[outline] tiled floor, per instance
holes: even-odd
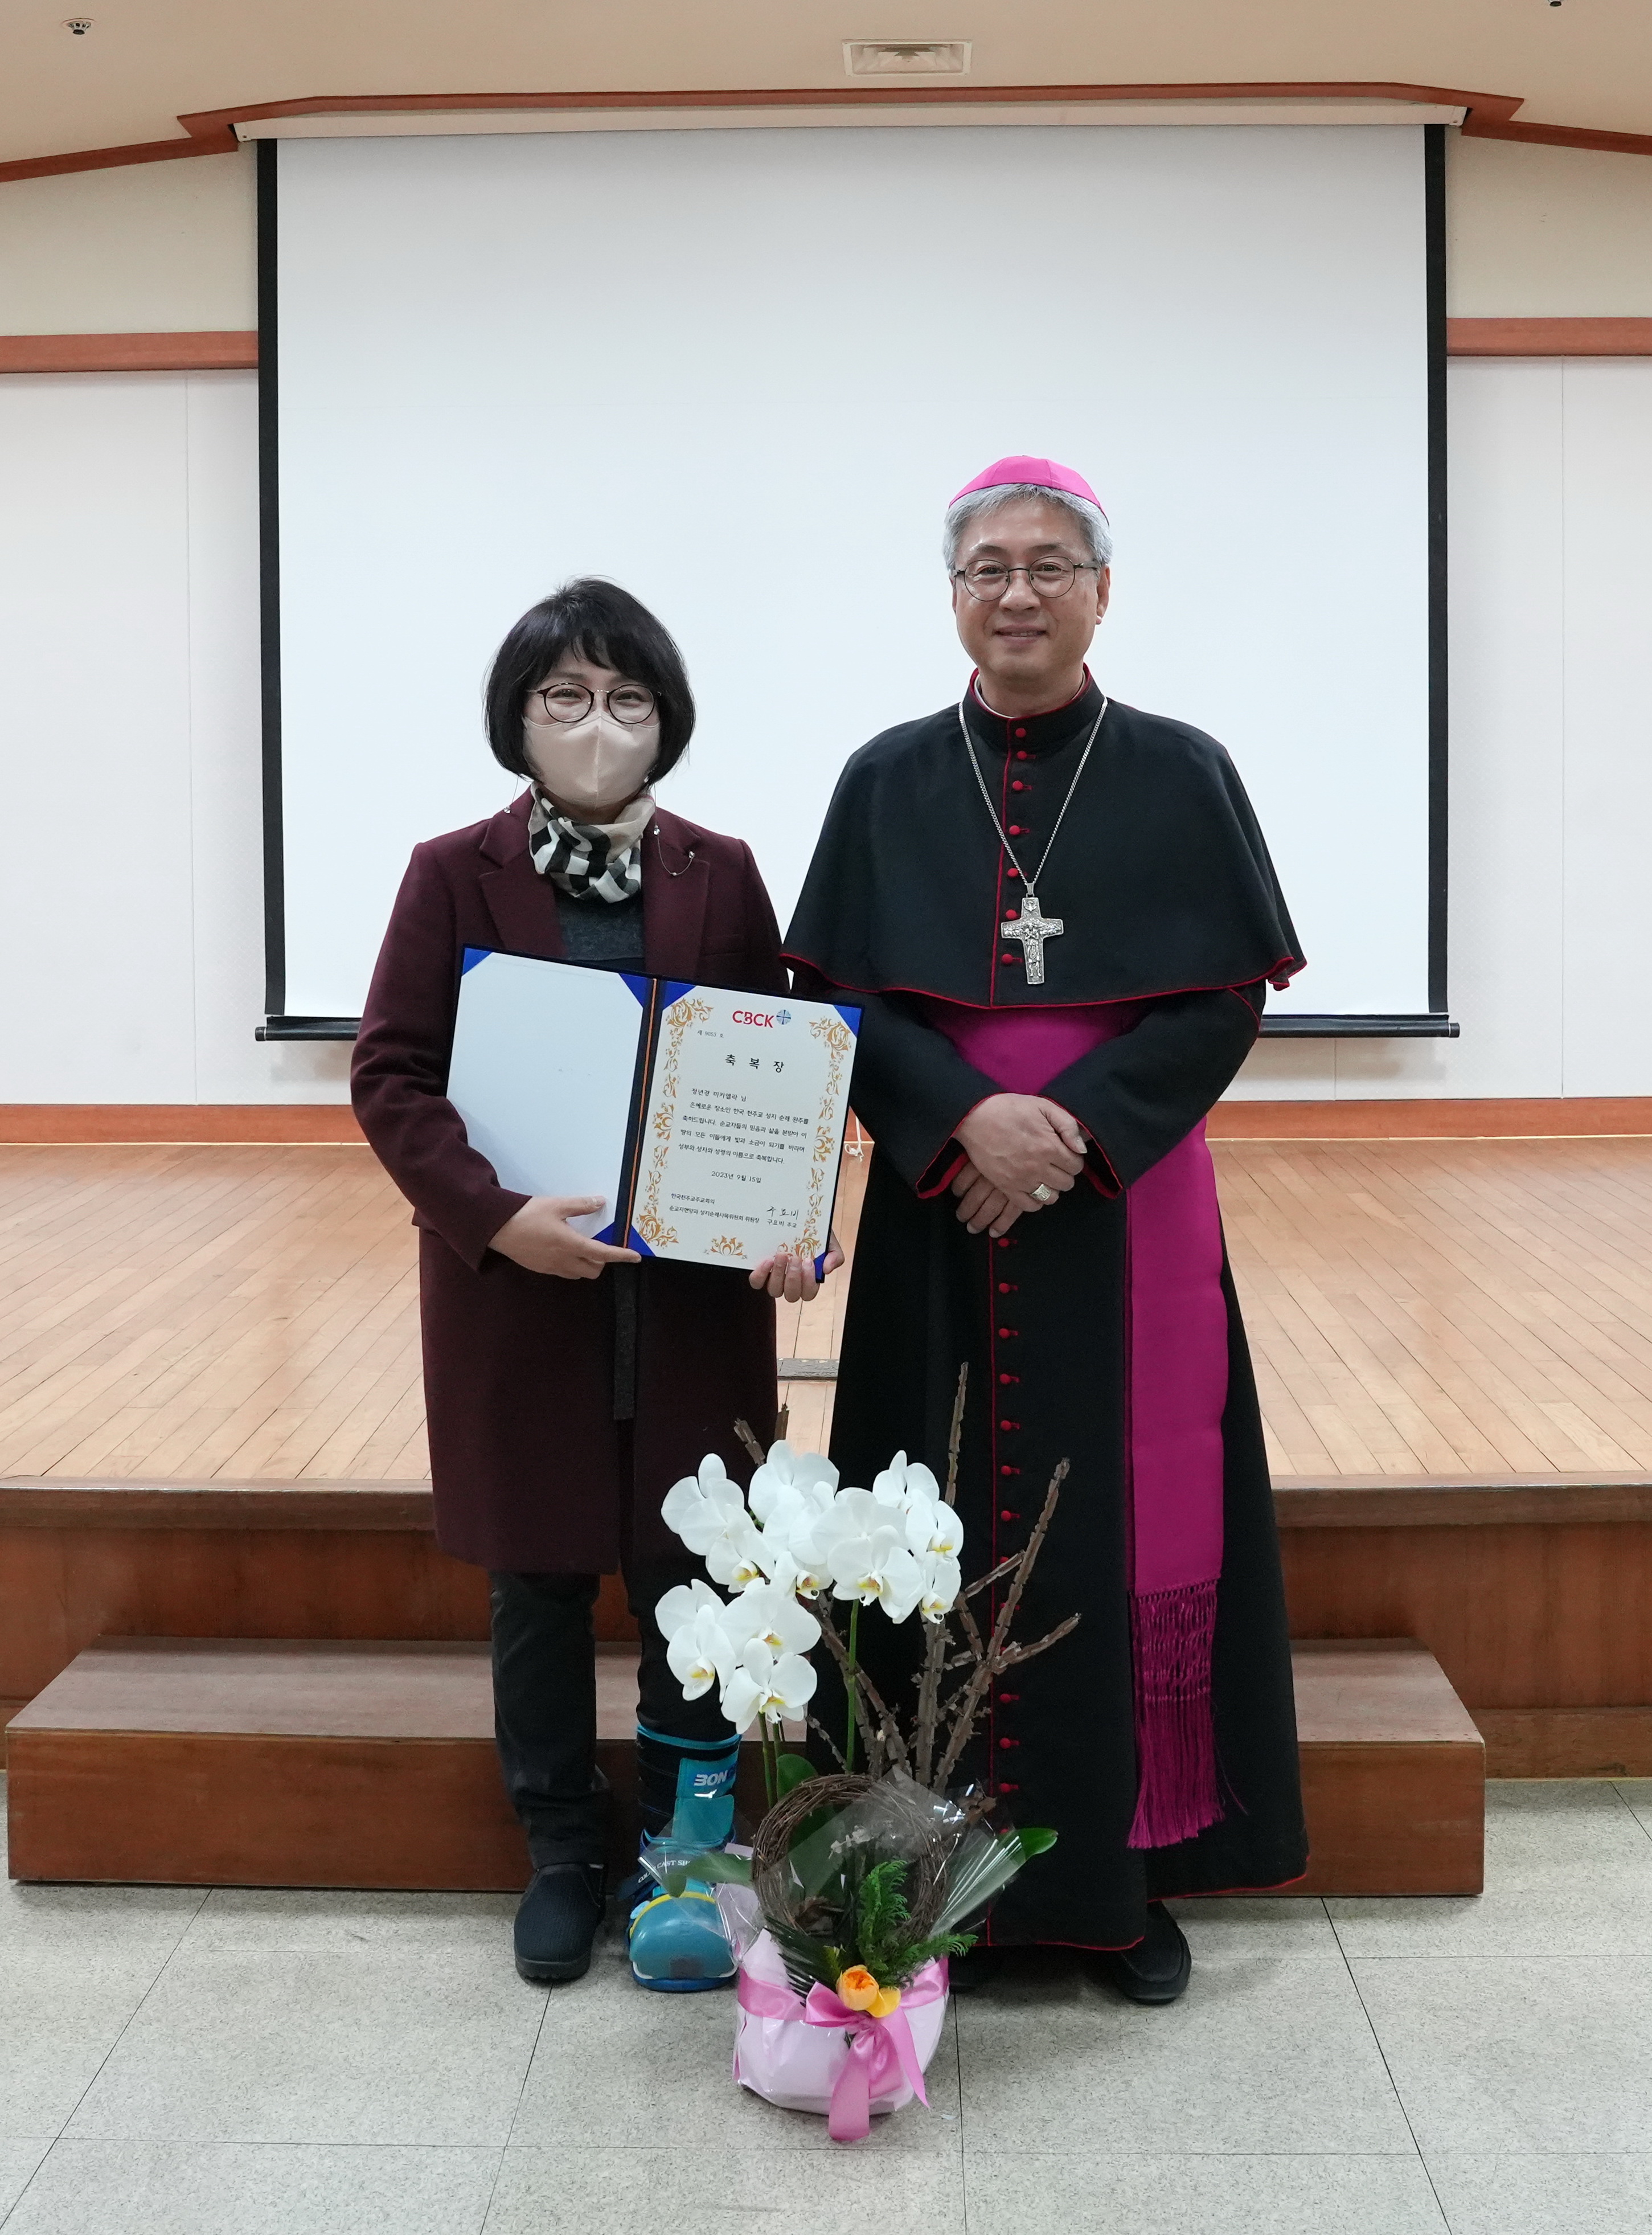
[[[1139,2011],[1069,1971],[1022,1976],[957,2005],[929,2081],[932,2106],[881,2123],[858,2157],[834,2149],[821,2120],[779,2112],[736,2090],[726,2072],[732,2009],[728,1996],[664,1997],[636,1991],[612,1941],[585,1982],[548,1993],[520,1984],[509,1963],[508,1898],[0,1888],[0,2222],[8,2235],[747,2235],[754,2226],[902,2235],[1054,2235],[1124,2228],[1145,2235],[1605,2235],[1652,2229],[1652,1785],[1555,1784],[1492,1787],[1483,1899],[1186,1904],[1196,1970],[1186,1999],[1170,2011]]]

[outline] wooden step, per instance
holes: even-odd
[[[504,1799],[494,1751],[488,1648],[468,1642],[350,1642],[105,1639],[87,1648],[11,1722],[9,1792],[11,1874],[28,1879],[513,1891],[528,1873],[523,1837]],[[1461,1893],[1479,1890],[1485,1752],[1478,1734],[1431,1655],[1408,1640],[1300,1644],[1294,1648],[1304,1786],[1315,1859],[1301,1893]],[[615,1791],[613,1860],[634,1852],[634,1652],[613,1645],[599,1649],[599,1759]],[[761,1781],[755,1746],[742,1759],[741,1800],[749,1815],[761,1812]]]
[[[1294,1891],[1305,1894],[1471,1894],[1484,1887],[1485,1740],[1432,1654],[1414,1640],[1295,1641],[1293,1650],[1302,1784],[1311,1851],[1308,1875]]]

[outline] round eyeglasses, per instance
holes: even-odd
[[[558,680],[529,694],[542,705],[546,720],[571,724],[585,719],[600,700],[614,720],[628,727],[645,724],[655,711],[655,698],[646,688],[628,681],[617,684],[604,692],[594,692],[586,686],[569,681]]]
[[[1013,575],[1025,574],[1031,587],[1043,599],[1055,599],[1068,592],[1079,571],[1101,571],[1097,562],[1073,562],[1066,559],[1049,558],[1026,567],[1011,567],[999,561],[983,559],[952,571],[954,579],[961,580],[971,595],[981,602],[997,602],[1005,595]]]

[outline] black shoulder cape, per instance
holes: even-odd
[[[1020,887],[970,768],[956,705],[882,733],[852,757],[837,784],[785,942],[786,960],[846,990],[917,993],[975,1007],[1098,1003],[1288,979],[1304,962],[1254,812],[1226,750],[1200,731],[1112,701],[1036,888],[1043,914],[1063,920],[1064,934],[1046,944],[1046,983],[1029,987],[1016,945],[1000,940],[1000,924],[1018,912]],[[1016,722],[989,713],[971,691],[966,704],[981,775],[1016,855],[1035,874],[1102,699],[1092,682],[1068,707]]]

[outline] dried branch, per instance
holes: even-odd
[[[989,1687],[1011,1662],[1006,1656],[1009,1629],[1049,1528],[1070,1465],[1065,1458],[1055,1467],[1041,1513],[1017,1565],[985,1654],[965,1688],[934,1780],[936,1789],[943,1790],[971,1735],[981,1703]]]
[[[914,1773],[920,1785],[929,1785],[934,1760],[939,1688],[947,1655],[948,1634],[945,1619],[928,1625],[925,1642],[925,1653],[919,1689],[919,1702],[914,1735]]]
[[[1069,1471],[1069,1461],[1064,1458],[1055,1468],[1040,1515],[1020,1557],[1015,1575],[1010,1582],[993,1632],[988,1657],[996,1657],[1002,1650],[1013,1620],[1046,1537],[1059,1496],[1060,1489]]]
[[[978,1664],[985,1657],[985,1648],[981,1635],[973,1613],[967,1603],[967,1594],[961,1593],[948,1613],[956,1616],[964,1632],[969,1656]]]
[[[841,1771],[846,1772],[847,1766],[842,1750],[817,1717],[811,1713],[806,1715],[807,1727],[814,1732],[823,1742]]]
[[[988,1588],[1019,1565],[1024,1555],[1018,1554],[1006,1558],[993,1569],[966,1587],[961,1596],[967,1599]]]
[[[742,1418],[734,1420],[734,1432],[754,1464],[760,1466],[766,1462],[766,1455],[748,1422]]]
[[[945,1498],[949,1506],[955,1505],[960,1452],[961,1432],[967,1387],[968,1363],[967,1360],[960,1365],[948,1438],[948,1462]]]
[[[775,1440],[782,1442],[787,1440],[790,1421],[790,1399],[781,1404],[777,1417],[775,1432]]]
[[[879,1723],[886,1747],[892,1760],[904,1766],[909,1759],[908,1747],[895,1717],[883,1701],[875,1685],[867,1674],[863,1664],[856,1668],[856,1685],[864,1694],[869,1710]]]
[[[914,1774],[921,1784],[928,1786],[933,1767],[937,1725],[939,1690],[950,1640],[946,1617],[931,1626],[927,1635],[913,1744]],[[948,1459],[945,1496],[948,1506],[955,1505],[968,1377],[968,1360],[960,1364],[948,1436]]]
[[[848,1648],[824,1606],[817,1602],[815,1611],[821,1626],[823,1637],[838,1666],[853,1702],[856,1719],[866,1747],[869,1772],[875,1777],[882,1773],[887,1759],[904,1766],[909,1758],[907,1745],[896,1722],[863,1667],[856,1667],[851,1682]]]
[[[1026,1645],[1013,1645],[1006,1647],[1000,1665],[1000,1672],[1019,1665],[1042,1653],[1070,1633],[1079,1622],[1081,1616],[1075,1612],[1039,1640]]]

